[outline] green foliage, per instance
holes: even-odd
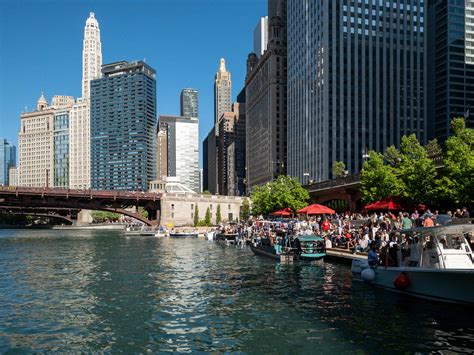
[[[414,134],[402,137],[400,146],[401,160],[400,164],[396,171],[399,177],[402,181],[405,187],[403,195],[409,200],[414,203],[424,203],[433,204],[434,191],[435,187],[436,169],[433,160],[429,158],[426,148],[421,145]]]
[[[383,155],[374,151],[369,151],[369,159],[364,162],[363,169],[361,172],[361,190],[363,197],[363,201],[366,203],[377,201],[389,196],[401,196],[404,190],[404,186],[401,180],[396,175],[393,167],[384,163]]]
[[[210,191],[208,190],[206,190],[202,192],[202,195],[211,195]]]
[[[206,226],[210,226],[212,222],[211,221],[211,213],[209,207],[206,210],[206,212],[204,222]]]
[[[197,224],[196,226],[201,227],[205,226],[209,226],[211,225],[210,223],[206,223],[206,221],[204,220],[200,220]]]
[[[443,161],[444,163],[444,177],[439,182],[437,191],[443,199],[451,201],[451,205],[461,205],[469,207],[473,207],[474,201],[474,129],[466,128],[464,118],[454,118],[451,123],[452,129],[454,134],[447,139],[446,144],[447,151]]]
[[[384,154],[384,158],[388,164],[395,168],[400,166],[400,165],[402,158],[400,153],[396,147],[392,145],[392,146],[387,147]]]
[[[218,226],[221,222],[221,211],[220,204],[217,205],[216,218],[216,223]]]
[[[94,223],[101,223],[109,221],[116,221],[120,218],[120,214],[112,212],[104,211],[93,211],[91,212],[91,216],[92,218]]]
[[[197,226],[199,222],[199,212],[198,205],[196,204],[194,212],[194,217],[193,222],[194,226]]]
[[[442,155],[443,151],[436,138],[432,140],[431,140],[427,143],[425,147],[429,157],[433,157]]]
[[[334,161],[332,165],[332,174],[334,178],[337,178],[342,177],[346,175],[346,167],[344,162],[340,161]]]
[[[250,213],[250,204],[248,199],[246,198],[244,198],[240,210],[240,218],[242,221],[246,221],[249,219]]]
[[[420,144],[415,135],[401,137],[400,152],[393,146],[387,148],[383,156],[378,153],[370,152],[370,159],[365,162],[361,175],[361,188],[364,202],[371,202],[389,196],[401,196],[414,203],[423,203],[442,207],[444,209],[457,207],[461,205],[470,208],[474,205],[474,151],[474,129],[466,128],[464,118],[455,118],[452,122],[452,130],[454,134],[447,139],[446,144],[447,150],[443,159],[444,168],[441,177],[438,177],[435,164],[431,157],[436,157],[442,155],[442,150],[435,138],[424,147]]]
[[[288,207],[295,211],[305,207],[309,198],[309,194],[307,190],[303,188],[298,181],[288,176],[281,175],[275,180],[262,186],[255,187],[252,192],[250,198],[252,202],[252,215],[267,215],[276,210]]]

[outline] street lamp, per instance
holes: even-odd
[[[366,146],[365,148],[362,152],[362,157],[364,161],[364,162],[370,158],[370,155],[368,154],[368,150]]]
[[[309,172],[304,172],[303,175],[303,183],[308,180],[309,180],[309,176],[310,176]],[[305,178],[306,176],[306,180]]]

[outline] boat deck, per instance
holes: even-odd
[[[348,250],[339,248],[329,248],[331,249],[326,249],[326,255],[325,259],[337,261],[351,264],[353,260],[367,260],[367,254],[365,253],[358,253],[354,254]]]

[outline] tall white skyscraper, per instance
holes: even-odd
[[[216,133],[218,128],[218,123],[220,118],[224,112],[231,112],[231,103],[232,85],[231,76],[230,72],[226,70],[225,62],[224,58],[220,58],[220,65],[215,77],[214,92],[215,96],[214,97],[215,114],[214,119],[215,119]]]
[[[99,25],[92,12],[91,12],[89,17],[86,21],[86,25],[84,29],[83,50],[83,56],[82,93],[82,98],[90,99],[90,81],[100,77],[101,75],[102,55],[101,48],[100,32]]]
[[[79,98],[71,110],[70,123],[70,149],[69,153],[70,163],[70,177],[69,184],[70,188],[81,189],[86,189],[90,187],[90,84],[91,80],[101,77],[102,56],[99,24],[91,12],[84,29],[83,51],[82,92],[82,98]]]
[[[267,16],[260,18],[254,30],[253,37],[254,53],[260,58],[264,53],[267,48],[268,40],[268,17]]]

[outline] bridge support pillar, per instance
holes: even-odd
[[[92,223],[93,220],[91,214],[91,212],[92,211],[83,209],[83,210],[80,211],[77,216],[77,225],[87,225],[91,223]]]

